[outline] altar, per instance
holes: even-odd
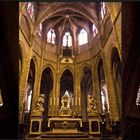
[[[79,128],[82,127],[82,120],[79,118],[49,118],[48,121],[48,127],[51,128],[52,131],[55,132],[61,132],[63,131],[64,133],[69,131],[69,132],[73,133],[74,132],[78,132]]]

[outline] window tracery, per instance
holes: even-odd
[[[55,44],[55,37],[56,39],[55,31],[52,29],[50,29],[47,34],[47,42],[54,44]]]
[[[83,28],[80,32],[79,37],[78,35],[79,45],[82,45],[88,43],[88,38],[87,33]]]
[[[72,46],[72,38],[69,32],[66,32],[64,36],[63,37],[63,46],[68,46],[68,47]]]

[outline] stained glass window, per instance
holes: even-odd
[[[54,44],[55,44],[55,40],[56,36],[54,30],[52,29],[50,29],[47,34],[47,42]]]
[[[72,46],[72,38],[69,32],[66,32],[64,36],[63,37],[63,46],[68,46],[68,47]]]
[[[102,20],[103,20],[106,13],[106,7],[104,2],[101,2],[101,16]]]
[[[93,36],[95,37],[97,35],[98,31],[95,25],[93,23],[92,31],[93,29]]]
[[[101,87],[101,96],[102,108],[103,112],[108,112],[109,110],[109,104],[107,92],[106,85],[103,85],[102,89]]]
[[[78,35],[79,45],[82,45],[88,43],[88,40],[87,33],[83,28],[80,32],[79,37]]]
[[[37,32],[40,37],[42,33],[42,23],[40,23],[37,29]]]
[[[139,106],[140,106],[140,85],[139,87],[136,100],[136,105]]]
[[[1,92],[1,88],[0,90],[0,107],[3,106],[3,101]]]
[[[27,10],[31,18],[32,19],[33,19],[34,11],[34,6],[32,2],[28,2],[27,5]]]
[[[31,108],[31,104],[32,94],[32,90],[30,90],[30,91],[27,95],[26,100],[26,104],[25,111],[29,113]]]

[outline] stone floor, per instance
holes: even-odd
[[[36,137],[31,138],[30,136],[30,139],[27,135],[25,139],[24,137],[24,140],[122,140],[121,137],[117,138],[113,137],[94,137],[90,135],[89,135],[86,133],[82,134],[76,135],[72,134],[74,135],[58,135],[60,134],[56,135],[45,135],[47,136],[43,135]]]

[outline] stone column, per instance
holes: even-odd
[[[19,88],[19,103],[20,111],[19,109],[20,113],[19,111],[20,115],[19,113],[20,117],[20,122],[22,123],[23,120],[21,120],[22,118],[22,114],[24,113],[23,110],[24,109],[23,106],[26,94],[26,89],[28,78],[30,66],[30,64],[32,53],[32,48],[29,48],[29,51],[28,56],[26,56],[24,57],[24,61],[22,65],[22,69],[20,77]]]
[[[34,86],[34,90],[32,100],[32,105],[31,108],[32,106],[31,115],[32,117],[32,111],[34,108],[37,100],[40,93],[40,86],[41,82],[42,72],[43,59],[44,53],[45,44],[45,40],[46,39],[42,38],[42,45],[41,43],[42,48],[41,53],[41,57],[38,62],[39,62],[38,67],[36,65],[35,75]]]
[[[80,85],[80,80],[79,79],[80,75],[79,71],[76,70],[78,70],[76,67],[75,71],[75,75],[77,76],[74,77],[75,81],[75,93],[74,97],[76,97],[75,101],[77,101],[75,103],[77,104],[76,109],[79,114],[81,114],[81,98]]]
[[[93,75],[95,88],[95,97],[97,101],[97,108],[99,112],[99,114],[102,110],[101,101],[100,86],[99,80],[98,69],[98,64],[96,64],[96,66],[94,61],[94,65],[93,65],[95,70],[94,71]]]
[[[119,118],[119,109],[117,104],[117,100],[116,91],[114,84],[115,84],[113,78],[113,77],[111,70],[109,61],[110,62],[109,60],[108,62],[108,55],[107,57],[104,53],[103,59],[103,63],[105,76],[105,80],[107,85],[108,97],[109,99],[110,113],[112,119]]]

